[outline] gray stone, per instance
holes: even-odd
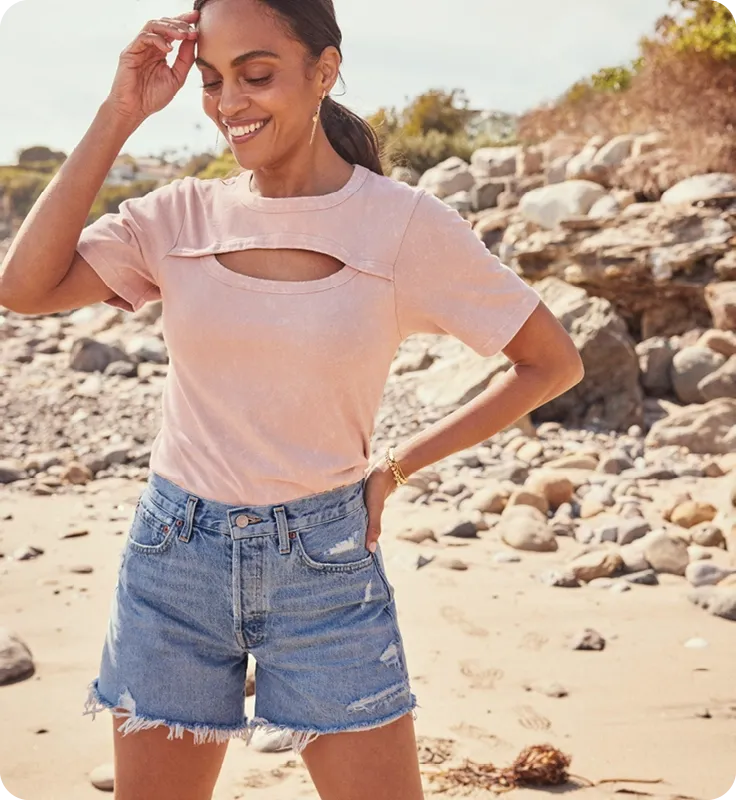
[[[694,590],[688,595],[688,599],[696,605],[704,609],[713,615],[732,621],[736,621],[736,589],[730,588],[705,587]]]
[[[705,399],[699,387],[701,381],[722,366],[726,360],[724,356],[704,347],[693,346],[687,347],[675,354],[673,358],[671,370],[672,383],[675,393],[680,401],[687,404],[702,403]]]
[[[672,390],[672,377],[671,373],[672,363],[675,353],[668,339],[664,337],[653,337],[636,345],[636,351],[638,356],[641,373],[641,383],[647,394],[658,397],[667,396]]]
[[[596,631],[592,629],[585,629],[573,637],[570,643],[570,648],[574,650],[589,651],[601,651],[605,648],[606,642],[604,638]]]
[[[661,202],[665,205],[690,204],[715,197],[724,193],[736,192],[736,175],[728,173],[711,173],[689,177],[679,182],[666,191],[661,198]]]
[[[689,560],[686,541],[672,537],[665,533],[650,534],[644,542],[645,548],[644,552],[647,560],[655,571],[662,573],[684,576]]]
[[[16,682],[31,676],[35,669],[31,653],[28,647],[17,634],[5,628],[0,628],[0,686]]]
[[[103,372],[110,363],[117,361],[130,361],[128,355],[117,347],[83,336],[75,341],[70,352],[70,367],[74,370],[84,372]]]
[[[659,584],[659,580],[655,571],[650,569],[639,572],[628,574],[623,577],[623,580],[635,585],[642,585],[655,586]]]
[[[725,454],[736,452],[736,399],[722,398],[717,400],[713,400],[702,406],[694,406],[675,411],[669,416],[654,423],[647,437],[647,447],[656,448],[674,445],[687,447],[694,454]]]
[[[114,791],[114,766],[111,762],[97,766],[89,775],[90,783],[97,789],[103,791]]]

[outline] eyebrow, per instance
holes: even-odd
[[[230,67],[235,68],[249,61],[260,58],[280,58],[277,54],[271,51],[263,50],[254,50],[241,55],[232,60]],[[217,71],[216,68],[198,56],[195,60],[195,62],[198,66],[202,66]]]

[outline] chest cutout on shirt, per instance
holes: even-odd
[[[292,249],[250,249],[220,253],[215,256],[221,265],[234,273],[259,279],[282,281],[309,281],[323,279],[342,270],[346,266],[339,259],[316,251]]]

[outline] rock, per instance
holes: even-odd
[[[579,588],[581,585],[580,581],[573,575],[569,572],[554,569],[545,571],[538,576],[540,582],[547,586],[555,588]]]
[[[618,168],[631,155],[632,147],[636,138],[634,135],[624,134],[615,137],[597,151],[593,159],[593,163],[602,165],[609,168]]]
[[[545,515],[549,512],[549,505],[546,499],[543,495],[529,491],[525,489],[518,489],[511,494],[508,500],[505,513],[509,512],[512,507],[522,505],[531,506],[535,508]]]
[[[736,354],[736,333],[732,331],[711,329],[705,332],[696,343],[699,347],[707,347],[716,352],[728,358]]]
[[[643,387],[648,394],[660,397],[667,395],[672,391],[672,377],[671,373],[673,358],[675,353],[668,339],[664,337],[654,337],[639,343],[636,347],[641,373],[641,382]]]
[[[672,511],[670,518],[672,523],[684,528],[691,528],[705,522],[712,522],[717,513],[717,509],[708,503],[692,500],[688,500],[676,506]]]
[[[292,746],[292,734],[290,730],[286,729],[271,729],[264,727],[257,727],[252,732],[252,736],[250,740],[250,746],[259,752],[266,753],[275,753],[290,750]]]
[[[489,179],[474,184],[471,193],[471,204],[474,211],[482,211],[496,207],[499,197],[505,189],[505,183],[503,180]]]
[[[517,173],[517,159],[522,151],[517,145],[508,147],[487,147],[476,150],[471,157],[471,167],[475,179],[509,177]]]
[[[623,576],[623,580],[634,585],[644,585],[655,586],[659,584],[659,580],[655,571],[650,569],[639,572],[633,573]]]
[[[544,163],[544,154],[541,149],[532,147],[533,148],[524,148],[517,153],[516,164],[516,173],[517,177],[526,177],[538,174],[542,171]]]
[[[523,688],[527,691],[531,691],[548,696],[548,697],[557,699],[567,697],[569,693],[567,689],[559,683],[552,681],[533,681],[535,682],[523,684]]]
[[[586,629],[573,637],[570,643],[570,648],[574,650],[589,651],[602,651],[606,644],[605,640],[599,633],[592,629]]]
[[[441,535],[451,537],[465,539],[473,539],[478,538],[478,533],[476,523],[469,521],[463,521],[452,525],[447,529],[442,531]]]
[[[518,209],[526,220],[547,229],[555,229],[562,220],[587,214],[596,202],[607,193],[599,184],[584,180],[568,180],[562,183],[545,186],[527,193],[523,196]]]
[[[146,362],[160,364],[164,364],[168,363],[168,353],[164,342],[161,338],[154,336],[139,336],[133,338],[126,343],[126,351],[129,357],[137,362]]]
[[[478,510],[485,513],[498,514],[502,513],[506,505],[509,494],[499,486],[482,489],[474,494],[467,502],[468,509]]]
[[[402,375],[411,372],[418,372],[428,369],[434,361],[434,359],[427,350],[422,349],[415,352],[402,354],[401,356],[396,357],[392,363],[390,371],[392,375]]]
[[[627,430],[631,425],[643,422],[643,394],[639,381],[639,361],[625,322],[607,301],[598,297],[588,297],[584,290],[570,286],[555,278],[546,278],[534,286],[536,290],[572,338],[584,363],[585,375],[582,381],[565,393],[542,406],[536,413],[539,421],[556,420],[571,426],[595,425],[615,430]],[[616,392],[611,391],[610,378],[611,374],[616,374]]]
[[[537,516],[515,513],[504,518],[499,525],[502,541],[509,546],[517,550],[537,552],[555,552],[558,548],[558,544],[554,534],[548,526],[546,521],[540,512]],[[524,507],[516,507],[517,510]]]
[[[721,530],[719,527],[709,522],[703,522],[692,527],[690,531],[691,541],[695,544],[702,547],[710,547],[725,548],[725,539]]]
[[[736,398],[736,356],[731,356],[724,364],[701,380],[697,388],[705,402],[712,400],[726,397],[731,398]]]
[[[565,476],[552,471],[540,470],[532,474],[526,482],[524,488],[533,493],[544,497],[550,509],[554,511],[564,504],[572,501],[574,494],[574,486],[571,480]]]
[[[449,559],[443,558],[439,558],[434,562],[440,567],[454,571],[467,571],[469,568],[468,564],[460,559],[455,558]]]
[[[699,383],[725,363],[725,357],[707,348],[694,346],[685,348],[674,355],[672,362],[671,373],[672,383],[676,396],[684,403],[701,403],[705,400],[699,388]]]
[[[637,136],[632,145],[631,158],[638,159],[643,155],[654,151],[658,149],[662,146],[664,138],[662,134],[658,132],[654,132]]]
[[[560,184],[566,180],[567,167],[571,159],[570,155],[561,155],[550,162],[545,174],[545,180],[548,185]]]
[[[502,551],[494,553],[493,558],[494,563],[501,564],[521,563],[521,558],[518,554],[506,551]]]
[[[617,543],[622,546],[628,545],[646,536],[651,530],[651,526],[645,519],[639,518],[633,518],[629,520],[623,520],[619,523],[617,533]]]
[[[135,363],[124,361],[114,361],[107,365],[103,374],[107,376],[115,376],[129,378],[133,378],[138,376],[138,367]]]
[[[736,570],[725,569],[709,561],[696,561],[689,564],[686,569],[685,576],[689,583],[694,587],[709,586],[715,586],[723,580],[736,572]]]
[[[30,650],[17,634],[5,628],[0,628],[0,686],[9,684],[30,677],[35,670]]]
[[[454,358],[447,358],[435,363],[422,374],[422,381],[416,392],[419,402],[426,407],[450,410],[464,405],[486,389],[490,382],[497,376],[505,373],[509,366],[508,361],[502,354],[488,358],[480,358],[476,354],[465,352]]]
[[[728,588],[719,588],[705,587],[694,590],[688,595],[688,599],[696,605],[704,609],[713,615],[727,619],[732,621],[736,621],[736,589]]]
[[[403,166],[395,166],[391,173],[391,178],[396,181],[405,183],[411,186],[416,186],[420,177],[418,172],[411,167]]]
[[[684,576],[689,560],[686,541],[672,537],[665,533],[656,533],[649,535],[645,541],[644,553],[647,560],[654,570],[661,573]]]
[[[604,455],[598,464],[597,471],[606,474],[617,475],[627,470],[634,468],[634,463],[629,457],[621,453],[612,453],[609,455]]]
[[[598,463],[597,458],[587,455],[567,455],[557,459],[553,459],[545,463],[545,469],[552,470],[596,470]]]
[[[0,462],[0,484],[9,484],[24,479],[26,475],[22,462],[16,459],[2,459]]]
[[[685,446],[691,453],[702,454],[728,454],[736,451],[736,399],[723,398],[717,400],[713,400],[703,405],[684,408],[654,423],[646,440],[647,447],[652,448],[671,446]]]
[[[722,194],[736,191],[736,175],[725,173],[712,173],[693,176],[681,181],[666,191],[662,196],[660,202],[665,205],[686,204],[691,204],[704,200],[710,199]]]
[[[89,565],[75,565],[69,568],[69,572],[75,574],[90,574],[94,572],[94,568]]]
[[[111,763],[105,763],[95,768],[89,775],[90,782],[97,790],[114,792],[114,765]]]
[[[94,478],[93,473],[85,466],[77,462],[70,462],[64,469],[61,476],[62,481],[77,485],[84,485]]]
[[[43,554],[44,554],[44,550],[40,548],[30,545],[26,545],[15,549],[13,552],[13,559],[17,561],[25,561],[34,559]]]
[[[615,216],[622,210],[616,198],[611,194],[607,194],[595,202],[588,213],[588,216],[594,218],[602,218]]]
[[[444,198],[444,202],[449,206],[463,215],[467,215],[474,210],[474,203],[471,193],[467,191],[459,191],[461,192],[456,192]]]
[[[690,562],[691,563],[699,561],[704,561],[712,559],[712,554],[711,549],[692,544],[691,544],[688,547],[688,554]]]
[[[397,538],[404,541],[408,541],[416,544],[420,544],[426,541],[438,541],[435,534],[430,528],[421,528],[413,531],[398,533]]]
[[[128,356],[118,348],[90,338],[82,337],[75,341],[70,352],[70,367],[74,370],[84,372],[103,372],[108,365],[115,361],[129,361]]]
[[[442,199],[460,191],[470,191],[475,181],[469,165],[458,157],[452,156],[423,174],[418,181],[418,186]]]
[[[593,551],[575,559],[567,566],[567,570],[578,580],[585,583],[589,583],[596,579],[613,577],[623,569],[624,564],[619,554],[613,551]]]
[[[633,574],[649,570],[651,566],[647,560],[644,553],[644,546],[641,539],[629,545],[623,546],[619,549],[619,553],[624,563],[627,572]]]
[[[698,638],[693,638],[684,643],[684,647],[688,649],[706,649],[709,645],[708,641],[702,638],[696,637]],[[708,719],[710,716],[708,713]]]

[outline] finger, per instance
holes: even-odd
[[[163,53],[168,54],[173,49],[171,44],[165,39],[159,35],[154,33],[141,33],[137,38],[138,41],[147,46],[154,46],[161,50]]]
[[[366,539],[366,548],[372,553],[376,552],[378,540],[381,534],[380,521],[378,523],[374,523],[374,515],[370,513],[369,518]]]
[[[190,36],[196,36],[196,32],[193,32],[185,26],[181,27],[177,24],[153,20],[145,25],[142,32],[155,33],[167,39],[173,40],[176,39],[186,39]]]
[[[177,56],[171,67],[172,72],[180,86],[184,86],[183,85],[195,59],[195,43],[192,39],[181,42]]]
[[[196,34],[196,25],[190,22],[176,19],[177,18],[162,18],[159,22],[172,26],[185,34]]]

